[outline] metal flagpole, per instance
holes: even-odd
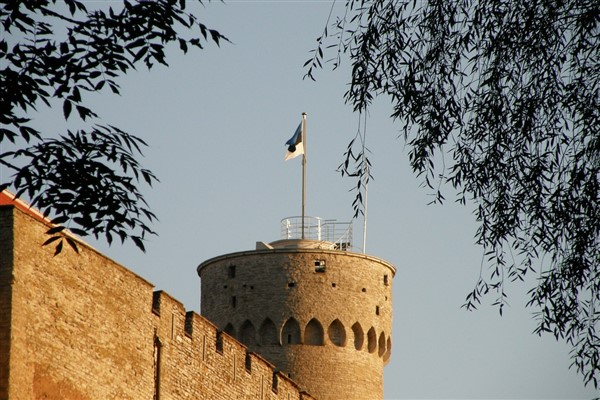
[[[307,115],[304,111],[302,114],[302,139],[304,150],[302,162],[302,211],[301,215],[302,221],[302,231],[301,238],[305,240],[305,217],[306,183],[306,150],[307,152],[306,145],[306,115]]]
[[[368,197],[368,191],[369,171],[369,167],[367,163],[366,168],[367,180],[365,184],[365,193],[364,210],[363,231],[363,254],[366,254],[366,249],[367,227],[367,219]]]

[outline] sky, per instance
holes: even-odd
[[[161,181],[152,188],[144,187],[142,192],[160,221],[152,226],[159,235],[148,240],[144,254],[131,243],[111,245],[91,240],[93,246],[181,301],[188,310],[200,311],[200,282],[195,269],[203,261],[222,254],[253,249],[257,241],[271,242],[279,239],[279,223],[284,217],[301,215],[301,159],[284,162],[285,142],[292,136],[303,112],[307,112],[307,215],[346,222],[352,219],[355,180],[344,178],[336,170],[358,126],[358,117],[343,100],[351,68],[347,60],[338,71],[319,71],[316,82],[303,80],[303,66],[323,29],[331,6],[330,1],[213,1],[198,10],[202,21],[228,37],[233,42],[182,55],[176,48],[168,52],[169,67],[158,66],[147,72],[143,67],[121,79],[121,97],[106,91],[85,98],[102,119],[148,141],[143,162]],[[385,98],[377,100],[368,118],[367,145],[371,152],[373,180],[369,186],[366,252],[394,264],[397,270],[393,283],[393,352],[384,374],[385,399],[447,398],[500,399],[585,399],[600,395],[589,387],[584,389],[581,377],[569,368],[569,347],[550,338],[534,336],[533,310],[524,308],[532,281],[509,285],[509,305],[501,318],[491,305],[493,297],[486,298],[478,311],[468,312],[460,308],[480,273],[483,250],[474,244],[476,225],[470,207],[450,203],[431,207],[429,194],[409,168],[407,152],[399,135],[399,125],[390,119],[391,105]],[[60,109],[40,109],[34,121],[48,133],[59,133],[67,128]],[[354,246],[362,247],[362,218],[354,221]],[[447,188],[447,199],[454,194]]]

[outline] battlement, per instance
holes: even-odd
[[[310,395],[302,391],[293,380],[259,355],[248,351],[247,347],[225,332],[221,331],[207,319],[192,311],[186,311],[182,304],[164,291],[154,291],[151,311],[158,319],[155,334],[160,342],[160,357],[164,353],[179,353],[183,357],[176,357],[172,363],[177,376],[161,376],[161,382],[173,380],[182,391],[181,372],[180,365],[191,362],[208,364],[210,370],[218,375],[224,390],[230,391],[232,387],[239,386],[253,398],[313,399]],[[198,384],[198,377],[191,373],[189,381]],[[237,398],[242,398],[245,393],[239,393]],[[190,391],[190,395],[195,393]]]
[[[0,333],[0,398],[23,399],[39,398],[56,399],[87,399],[112,398],[127,399],[210,398],[233,399],[313,399],[288,376],[259,355],[248,351],[247,347],[199,314],[186,310],[182,303],[163,291],[155,291],[152,284],[82,242],[78,253],[66,251],[53,258],[53,249],[42,246],[49,223],[13,205],[0,206]]]

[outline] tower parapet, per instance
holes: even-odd
[[[232,253],[213,258],[200,264],[197,270],[201,278],[201,312],[220,329],[232,335],[269,361],[318,399],[383,399],[383,367],[390,359],[392,340],[392,279],[396,270],[390,263],[372,256],[348,251],[346,247],[330,245],[343,242],[315,239],[305,234],[305,239],[287,238],[258,246],[257,250]]]

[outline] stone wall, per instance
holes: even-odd
[[[276,371],[275,367],[256,354],[248,354],[247,348],[230,336],[219,332],[213,324],[196,313],[186,311],[181,303],[163,292],[154,292],[152,284],[96,251],[85,243],[79,242],[79,254],[66,245],[61,254],[54,256],[54,247],[40,245],[45,241],[48,224],[13,206],[1,206],[0,211],[0,399],[22,400],[41,399],[55,400],[140,399],[312,399],[291,380]]]
[[[390,358],[392,342],[392,279],[396,270],[388,263],[375,257],[345,251],[298,248],[282,248],[233,253],[207,260],[197,268],[201,278],[201,313],[223,330],[232,334],[249,347],[286,372],[307,391],[321,399],[383,399],[383,367]]]

